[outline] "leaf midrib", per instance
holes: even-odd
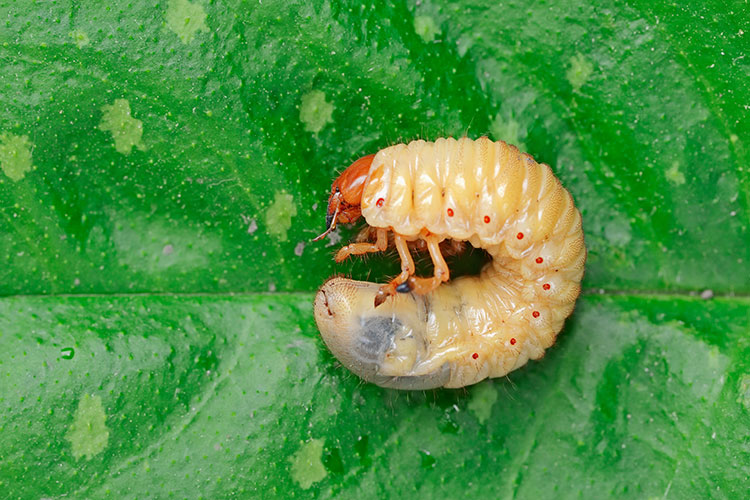
[[[87,293],[18,294],[6,295],[0,295],[0,300],[18,298],[86,298],[115,297],[119,298],[136,297],[183,297],[187,298],[204,297],[212,298],[251,297],[264,296],[268,297],[281,296],[313,297],[317,291],[303,290],[295,290],[291,291],[263,292],[141,292]],[[709,301],[715,299],[736,299],[750,301],[750,291],[733,292],[721,291],[714,291],[709,288],[697,290],[690,289],[665,291],[644,289],[644,290],[613,289],[609,290],[598,287],[582,289],[581,295],[585,296],[648,297],[662,300],[671,298],[678,299],[694,299],[698,301]],[[712,297],[703,299],[700,294],[708,290],[712,291]]]

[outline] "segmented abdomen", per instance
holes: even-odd
[[[453,280],[426,297],[433,311],[457,311],[437,315],[426,323],[424,336],[441,362],[451,358],[454,363],[449,387],[466,385],[488,377],[500,376],[532,359],[537,359],[552,344],[566,317],[571,313],[580,288],[586,254],[580,216],[568,191],[563,188],[548,166],[537,162],[513,146],[483,138],[477,140],[448,138],[434,142],[418,141],[393,146],[380,151],[375,157],[363,192],[362,213],[370,226],[391,227],[396,233],[415,237],[428,231],[442,238],[468,241],[474,246],[486,249],[494,260],[479,276]],[[432,364],[424,359],[424,371]],[[450,354],[438,355],[441,349]]]

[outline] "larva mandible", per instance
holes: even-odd
[[[354,162],[333,184],[327,212],[327,234],[339,222],[353,222],[363,215],[370,228],[361,239],[373,234],[376,242],[358,241],[342,247],[335,257],[338,262],[351,255],[386,250],[390,233],[401,260],[403,272],[388,284],[380,285],[337,277],[325,282],[314,299],[314,313],[321,335],[329,349],[346,367],[364,379],[384,387],[402,389],[455,388],[477,383],[485,378],[502,376],[533,359],[538,359],[553,342],[573,308],[579,294],[586,256],[580,215],[570,195],[549,168],[513,146],[484,137],[477,140],[451,138],[394,145]],[[464,276],[441,285],[450,278],[438,244],[445,239],[463,241],[487,251],[492,259],[477,276]],[[436,270],[432,278],[416,278],[409,246],[421,240],[428,249]]]

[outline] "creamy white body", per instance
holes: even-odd
[[[586,254],[579,211],[550,168],[503,142],[448,138],[433,142],[416,141],[383,149],[375,156],[364,188],[361,211],[369,226],[385,228],[414,239],[428,231],[442,239],[464,240],[487,251],[493,259],[478,276],[457,278],[424,296],[398,295],[376,309],[372,301],[379,286],[337,277],[323,285],[315,301],[315,317],[326,344],[345,365],[364,378],[384,386],[408,389],[466,386],[488,377],[497,377],[540,357],[552,343],[579,296]]]

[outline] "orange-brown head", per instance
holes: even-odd
[[[364,188],[364,183],[375,155],[363,156],[350,165],[333,183],[326,213],[326,231],[317,237],[313,241],[321,239],[335,229],[337,223],[350,223],[356,221],[361,215],[361,200]]]

